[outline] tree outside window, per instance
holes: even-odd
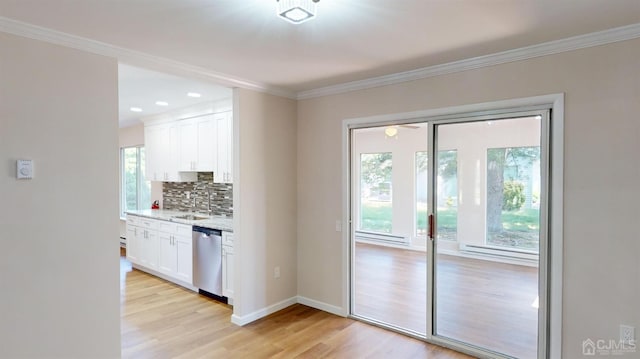
[[[487,244],[529,250],[537,252],[539,247],[540,166],[540,146],[530,147],[490,148],[487,152]]]
[[[392,219],[393,215],[392,202],[392,153],[387,152],[383,153],[363,153],[360,157],[360,186],[361,192],[360,215],[360,230],[375,232],[388,233],[392,233]]]
[[[458,200],[457,189],[457,150],[444,150],[438,152],[437,201],[437,235],[438,239],[451,240],[457,240],[457,204]],[[428,211],[427,192],[428,155],[426,151],[418,151],[415,156],[416,168],[416,236],[427,236],[427,215]]]

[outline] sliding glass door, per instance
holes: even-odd
[[[402,126],[385,126],[351,130],[351,183],[353,218],[352,269],[352,314],[368,321],[420,336],[425,336],[427,332],[427,274],[426,233],[424,229],[428,207],[425,182],[416,187],[413,178],[426,179],[426,162],[427,136],[426,125],[414,124]],[[422,192],[417,200],[416,191]]]
[[[492,118],[474,121],[439,124],[434,125],[439,160],[443,150],[455,149],[457,153],[458,189],[456,235],[455,242],[439,235],[441,222],[448,222],[449,210],[441,205],[440,191],[435,192],[436,238],[434,242],[434,336],[460,343],[470,347],[519,358],[537,358],[540,296],[539,289],[539,255],[545,238],[541,219],[545,214],[544,210],[546,191],[542,177],[543,150],[541,142],[545,113],[535,113],[511,118]],[[436,169],[438,180],[433,183],[437,188],[442,183],[440,179],[447,176],[446,167],[440,166]]]
[[[402,125],[394,124],[355,128],[350,130],[351,262],[351,313],[353,317],[480,356],[531,358],[545,357],[547,334],[547,271],[548,139],[549,111],[543,109],[521,112],[415,120]]]

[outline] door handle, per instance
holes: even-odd
[[[428,225],[429,227],[428,232],[428,236],[432,241],[434,238],[434,215],[432,214],[431,213],[428,217]]]

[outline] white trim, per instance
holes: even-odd
[[[550,263],[549,267],[550,273],[547,287],[549,295],[549,319],[548,324],[550,333],[548,345],[549,349],[549,358],[562,358],[562,325],[563,285],[563,221],[564,159],[564,94],[554,95],[551,119],[549,142],[551,154],[550,158],[551,164],[549,185],[551,189],[549,201],[548,226],[551,240],[548,247]]]
[[[288,90],[261,83],[250,81],[196,66],[161,57],[151,55],[141,52],[124,48],[98,41],[58,31],[34,25],[0,16],[0,31],[32,39],[43,41],[100,55],[116,58],[120,62],[128,64],[172,73],[183,76],[194,77],[213,82],[223,86],[232,87],[239,87],[283,97],[295,99],[295,93]]]
[[[297,297],[292,297],[269,306],[258,310],[248,314],[244,316],[239,316],[234,313],[231,317],[231,322],[239,326],[243,326],[250,323],[274,313],[286,308],[297,303]]]
[[[630,25],[553,41],[511,50],[422,68],[409,71],[392,74],[361,80],[298,92],[296,99],[300,100],[339,94],[354,91],[395,84],[448,74],[518,61],[591,47],[633,39],[640,37],[640,23]]]
[[[549,358],[560,358],[562,353],[562,312],[563,238],[563,198],[564,118],[564,93],[512,99],[458,106],[394,114],[390,114],[348,119],[342,121],[342,137],[343,143],[342,166],[343,219],[348,221],[349,215],[349,132],[350,128],[393,123],[402,123],[417,119],[422,119],[463,114],[541,106],[549,106],[552,110],[552,116],[550,134],[551,157],[549,214],[550,246],[549,281],[548,288],[549,298],[548,313],[549,339],[548,343],[549,353]],[[350,262],[348,254],[351,231],[343,231],[343,268],[342,287],[347,300],[343,299],[343,307],[348,308]],[[433,337],[433,341],[444,342],[437,338]]]
[[[342,283],[341,287],[342,293],[342,303],[343,311],[349,314],[351,311],[351,280],[352,280],[350,267],[351,249],[351,237],[356,235],[353,224],[351,220],[350,200],[351,194],[351,180],[350,176],[351,172],[350,168],[351,158],[351,144],[349,121],[343,121],[342,126],[342,219]]]
[[[344,317],[348,317],[348,310],[345,308],[343,308],[312,299],[302,296],[297,296],[297,303],[304,305],[324,311],[338,316]]]

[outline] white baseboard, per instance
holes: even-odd
[[[294,304],[298,303],[297,297],[292,297],[282,301],[269,306],[258,310],[243,316],[239,316],[234,313],[231,318],[231,322],[239,326],[243,326],[250,323],[274,313],[290,306]]]
[[[333,314],[339,316],[345,317],[349,314],[343,308],[315,300],[301,296],[297,296],[297,303],[298,303],[314,308]]]
[[[489,254],[484,255],[480,254],[481,253],[476,254],[454,250],[444,249],[439,249],[437,253],[453,256],[473,259],[484,260],[494,262],[525,266],[532,267],[537,267],[539,263],[516,258],[499,257],[488,255]]]

